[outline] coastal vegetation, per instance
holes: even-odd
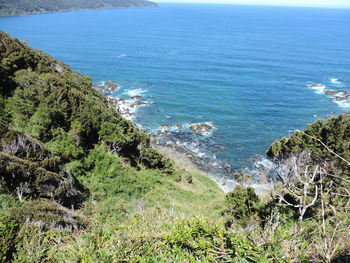
[[[350,221],[349,134],[350,120],[348,114],[313,123],[304,131],[297,131],[291,136],[275,142],[267,153],[279,166],[272,178],[276,187],[263,195],[257,195],[253,189],[242,182],[226,195],[213,181],[207,177],[185,169],[151,147],[149,137],[132,123],[121,116],[99,90],[92,87],[91,79],[74,71],[67,65],[38,50],[30,48],[20,41],[0,31],[0,258],[1,262],[334,262],[347,262],[350,252]]]
[[[26,15],[39,13],[52,12],[67,11],[79,9],[95,9],[118,8],[146,7],[158,7],[155,3],[145,0],[18,0],[14,1],[10,0],[0,0],[0,16],[5,16]]]

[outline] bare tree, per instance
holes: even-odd
[[[280,202],[286,205],[297,209],[299,214],[299,231],[302,226],[302,222],[307,211],[316,205],[320,208],[317,213],[313,215],[319,224],[319,228],[315,227],[315,233],[319,241],[312,242],[312,246],[320,253],[314,257],[320,256],[326,262],[330,262],[344,246],[350,242],[350,217],[346,216],[350,208],[350,193],[349,186],[350,180],[343,176],[341,172],[331,162],[323,161],[316,165],[310,154],[311,153],[303,152],[298,154],[294,154],[284,160],[279,166],[277,177],[280,184],[275,188],[275,192]]]
[[[20,185],[16,188],[16,192],[20,202],[24,201],[23,200],[24,195],[27,194],[31,193],[30,185],[29,182],[22,182],[24,183],[20,183]]]
[[[306,152],[291,156],[281,163],[277,175],[279,180],[282,184],[283,188],[281,189],[276,188],[276,193],[281,202],[287,205],[298,209],[299,215],[299,221],[302,221],[308,209],[315,205],[319,195],[319,179],[324,170],[317,165],[314,168],[311,164],[311,159],[310,154]],[[287,200],[286,193],[293,197],[294,201]]]

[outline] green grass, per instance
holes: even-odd
[[[177,213],[189,216],[199,216],[209,215],[213,218],[219,217],[221,209],[220,206],[224,200],[224,192],[217,186],[215,182],[205,176],[181,169],[177,166],[174,173],[170,175],[165,174],[158,170],[148,169],[144,167],[137,169],[132,167],[120,157],[110,154],[104,146],[100,146],[90,151],[89,155],[82,161],[74,161],[67,166],[77,177],[79,181],[89,192],[89,196],[82,211],[83,214],[93,215],[97,219],[105,221],[117,221],[125,219],[136,211],[144,210],[154,207],[159,207],[172,210]],[[192,177],[192,182],[188,182],[188,177]],[[181,176],[182,180],[178,180]]]

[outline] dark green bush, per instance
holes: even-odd
[[[278,199],[272,199],[267,202],[260,207],[258,211],[258,214],[261,227],[263,228],[269,223],[273,223],[274,218],[272,217],[278,215],[278,220],[285,221],[283,222],[292,221],[296,222],[298,218],[298,214],[297,210],[280,203],[279,203]],[[286,196],[287,200],[289,199]]]
[[[166,173],[171,174],[173,171],[173,163],[162,154],[152,148],[147,148],[143,147],[141,150],[141,160],[144,165],[149,168],[155,169],[159,169]]]
[[[267,153],[269,157],[280,161],[294,154],[304,151],[310,152],[313,159],[316,164],[320,164],[331,161],[337,168],[341,170],[344,176],[350,176],[350,172],[349,165],[333,153],[335,153],[346,160],[350,160],[350,114],[341,114],[341,115],[324,120],[319,120],[312,124],[308,125],[306,129],[300,132],[296,131],[295,133],[288,137],[283,138],[273,143]],[[331,150],[327,149],[323,144],[327,145]]]
[[[15,251],[15,242],[17,234],[19,230],[20,226],[17,222],[10,217],[6,215],[0,215],[0,261],[2,262],[6,262],[10,260],[13,256],[13,254]]]
[[[260,199],[256,194],[253,188],[249,187],[244,187],[237,185],[231,192],[226,195],[225,205],[225,209],[223,214],[227,219],[226,226],[229,227],[236,222],[245,227],[246,227],[252,215],[256,214],[260,206]]]

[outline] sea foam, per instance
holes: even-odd
[[[307,86],[312,89],[315,90],[315,93],[320,94],[324,94],[326,89],[326,86],[323,84],[308,84]]]
[[[349,110],[350,109],[350,105],[349,100],[343,101],[337,101],[333,100],[337,105],[346,110]]]
[[[325,95],[327,96],[335,103],[340,107],[345,110],[349,110],[350,108],[350,99],[348,91],[344,90],[327,90],[327,89],[326,85],[322,84],[307,84],[307,87],[311,89],[315,90],[315,93]],[[333,78],[333,77],[328,79],[330,83],[334,86],[344,85],[343,84],[343,83],[336,78]],[[336,95],[334,96],[328,96],[330,95]]]
[[[329,77],[329,81],[334,84],[340,84],[343,83],[336,78],[332,78],[334,77],[330,78]]]
[[[133,90],[128,90],[127,93],[130,97],[139,96],[143,93],[147,92],[147,90],[139,89],[131,89]]]

